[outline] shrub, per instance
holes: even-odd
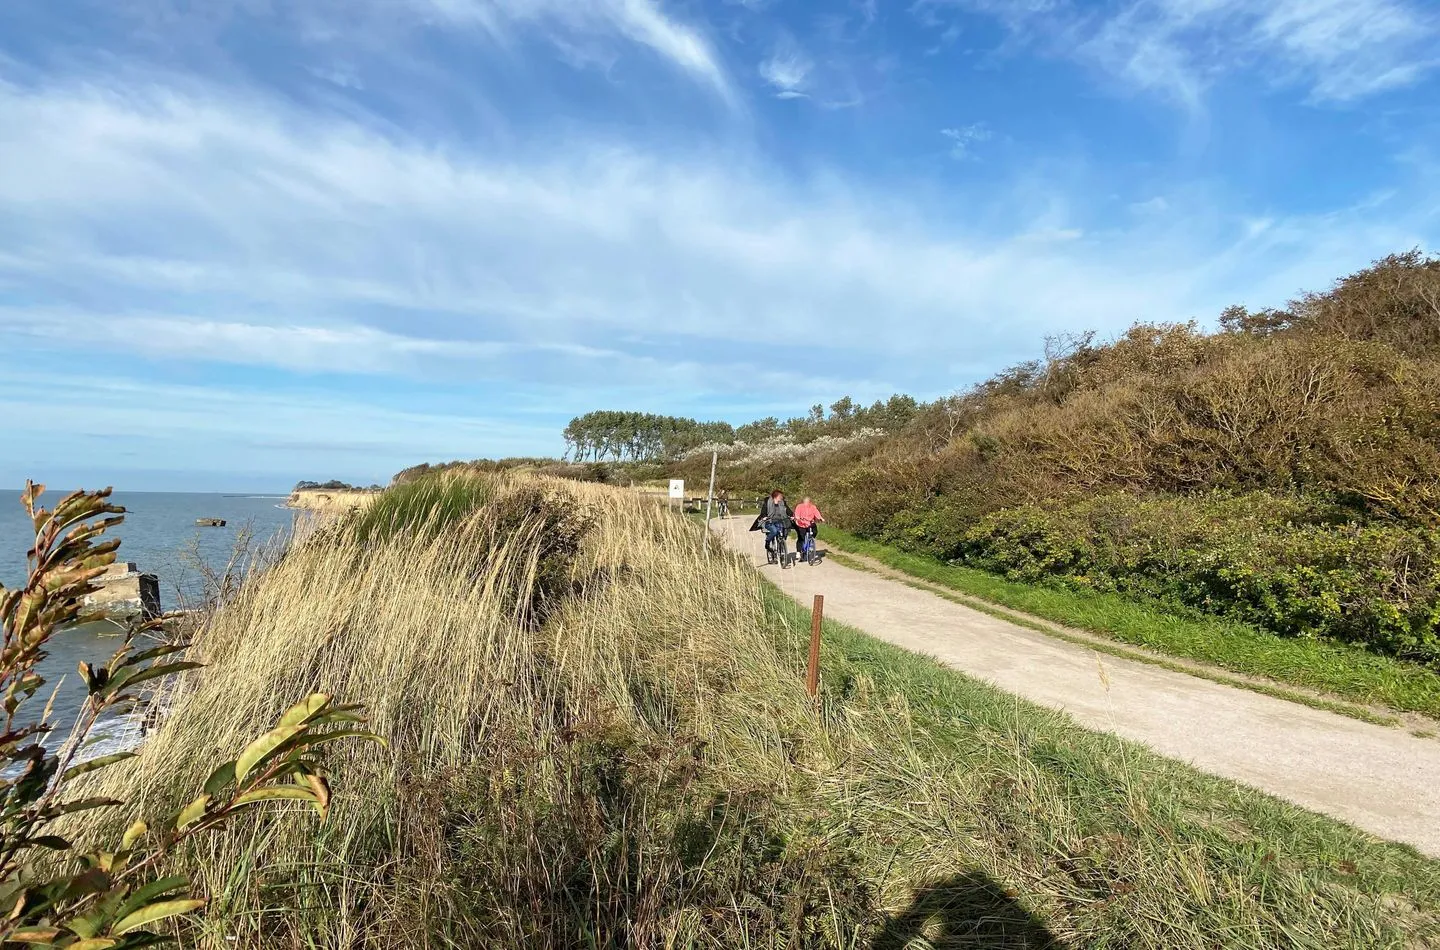
[[[1440,660],[1440,536],[1431,530],[1352,522],[1345,508],[1306,496],[1252,493],[1243,495],[1175,496],[1106,495],[1074,503],[1016,507],[989,515],[966,531],[955,555],[960,561],[1025,581],[1057,579],[1067,583],[1138,594],[1251,622],[1286,636],[1330,637],[1355,642],[1374,650],[1429,662]]]

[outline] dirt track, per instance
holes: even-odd
[[[1132,739],[1212,774],[1240,781],[1305,807],[1337,817],[1378,836],[1410,844],[1433,857],[1440,857],[1440,740],[1419,738],[1402,729],[1375,725],[1143,663],[1102,654],[993,617],[900,582],[830,561],[818,567],[761,568],[781,589],[808,606],[815,593],[825,595],[825,616],[855,626],[878,638],[929,656],[1028,699],[1066,711],[1081,724]],[[759,566],[765,561],[761,534],[748,532],[751,517],[733,517],[712,526]]]

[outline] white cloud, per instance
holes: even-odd
[[[760,76],[775,89],[777,98],[804,98],[815,63],[790,39],[786,37],[777,47],[773,54],[759,65]]]
[[[534,36],[551,41],[564,59],[572,62],[602,55],[589,51],[583,58],[575,55],[593,43],[620,40],[637,44],[710,88],[733,106],[736,97],[722,62],[701,29],[671,16],[662,0],[287,0],[283,4],[264,0],[135,0],[113,6],[113,12],[130,16],[150,34],[170,45],[187,30],[214,38],[238,18],[275,18],[291,36],[319,46],[366,47],[396,54],[408,27],[462,28],[477,31],[503,46],[513,45],[518,36]]]
[[[367,478],[380,478],[421,460],[526,454],[560,442],[544,421],[514,423],[467,411],[410,411],[387,406],[352,393],[341,396],[289,391],[279,395],[255,389],[193,384],[160,384],[97,373],[54,376],[31,372],[10,372],[0,365],[0,415],[17,422],[7,434],[8,453],[0,463],[0,484],[13,484],[27,476],[49,477],[58,459],[73,457],[74,442],[104,438],[107,445],[130,446],[126,452],[108,451],[102,478],[124,481],[124,470],[159,466],[220,473],[232,485],[240,475],[280,473],[313,474],[335,470],[341,457],[347,469],[362,470]],[[170,446],[164,457],[155,455],[155,446]]]
[[[545,153],[502,154],[403,143],[345,119],[321,118],[278,100],[230,98],[212,89],[178,90],[157,80],[122,92],[81,84],[35,89],[0,86],[0,212],[12,237],[0,242],[0,284],[12,287],[0,323],[32,339],[87,328],[136,351],[320,372],[460,374],[513,383],[547,371],[576,391],[648,386],[650,392],[760,391],[888,378],[904,390],[936,387],[949,362],[1006,359],[1057,328],[1114,330],[1137,318],[1208,317],[1247,287],[1246,303],[1265,305],[1435,232],[1435,198],[1287,220],[1255,233],[1203,200],[1122,226],[1094,226],[1083,202],[1048,190],[1046,177],[1023,175],[935,201],[886,189],[872,192],[836,176],[786,180],[731,156],[665,154],[580,142]],[[771,368],[750,343],[759,330],[824,348],[825,358],[795,381],[795,367]]]
[[[0,307],[0,332],[13,341],[29,340],[58,347],[82,338],[91,346],[143,352],[148,358],[190,360],[265,366],[308,373],[392,374],[434,377],[437,368],[449,365],[459,373],[502,360],[534,359],[548,354],[585,359],[620,358],[619,352],[563,343],[441,339],[419,337],[357,325],[267,324],[245,319],[175,314],[67,311],[42,308]]]
[[[1305,86],[1315,100],[1345,102],[1413,83],[1440,63],[1440,15],[1410,0],[1146,0],[1126,0],[1105,10],[1073,0],[1030,0],[1016,4],[994,0],[920,0],[921,22],[939,22],[933,11],[949,6],[996,16],[1022,41],[1035,44],[1049,53],[1095,65],[1133,87],[1166,95],[1188,107],[1197,108],[1206,89],[1220,76],[1255,69],[1270,82]]]
[[[993,133],[985,123],[981,122],[960,127],[946,128],[940,130],[941,134],[951,141],[950,156],[955,159],[960,160],[972,157],[972,148],[974,144],[987,141],[993,137]]]

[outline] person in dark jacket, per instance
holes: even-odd
[[[762,502],[757,522],[766,533],[766,550],[773,560],[778,548],[778,541],[787,536],[793,524],[793,513],[781,490],[775,489],[768,498]]]

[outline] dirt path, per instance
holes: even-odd
[[[830,561],[818,567],[762,567],[767,577],[808,607],[814,594],[824,594],[826,616],[905,648],[928,655],[1013,693],[1066,712],[1083,725],[1132,739],[1212,774],[1243,782],[1305,807],[1334,816],[1381,837],[1406,843],[1440,858],[1440,742],[1142,663],[1102,654],[974,610],[906,584]],[[734,517],[713,526],[738,550],[764,563],[762,535],[748,532],[751,517]],[[1109,686],[1099,675],[1102,664]]]

